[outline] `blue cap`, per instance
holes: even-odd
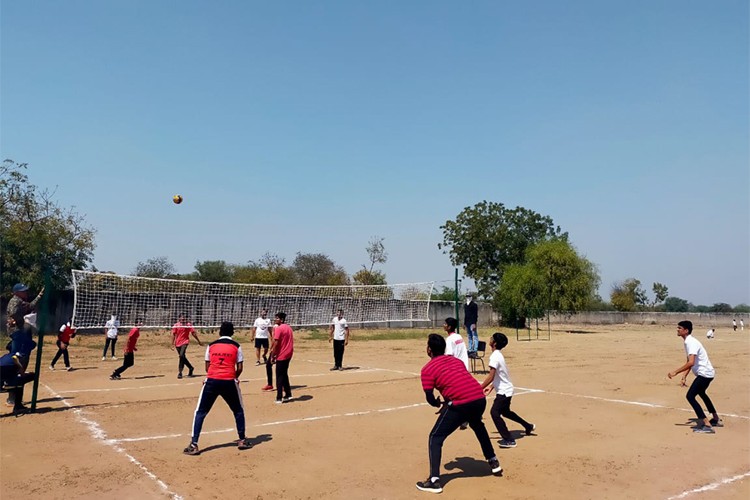
[[[28,287],[24,284],[20,283],[18,283],[12,287],[12,293],[14,293],[28,291]]]

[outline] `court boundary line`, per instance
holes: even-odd
[[[169,486],[132,455],[128,453],[125,449],[119,446],[117,442],[106,437],[106,432],[98,422],[85,416],[83,411],[79,408],[74,408],[61,396],[57,393],[47,384],[43,384],[53,397],[60,401],[74,413],[77,421],[85,426],[94,440],[99,441],[113,449],[116,452],[123,455],[149,478],[156,482],[159,487],[174,500],[183,500],[183,497],[172,491]]]
[[[727,485],[750,476],[750,471],[720,480],[709,484],[700,487],[685,491],[677,495],[668,497],[666,500],[676,500],[688,497],[692,494],[718,490],[722,486]]]

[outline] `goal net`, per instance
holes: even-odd
[[[267,309],[270,317],[281,310],[287,314],[287,323],[293,326],[329,325],[337,310],[342,308],[349,323],[378,323],[412,321],[429,321],[429,304],[434,282],[386,285],[321,286],[222,283],[150,278],[85,271],[73,270],[74,300],[73,325],[78,328],[103,327],[112,314],[116,314],[122,327],[131,327],[139,319],[144,327],[171,327],[182,314],[197,327],[217,327],[224,321],[232,321],[236,327],[247,327],[253,324],[261,309]]]

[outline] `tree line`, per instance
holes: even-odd
[[[717,303],[710,306],[694,305],[681,298],[669,296],[666,284],[653,283],[651,299],[638,279],[630,278],[613,284],[608,302],[598,295],[600,279],[597,267],[570,243],[568,235],[551,218],[523,207],[508,208],[502,203],[483,201],[463,209],[455,218],[440,225],[444,240],[437,245],[450,259],[452,265],[462,268],[465,276],[474,280],[480,297],[493,305],[506,321],[513,323],[519,318],[541,317],[550,310],[573,314],[580,311],[591,310],[697,312],[750,312],[750,305]],[[69,286],[71,269],[97,270],[92,264],[95,247],[95,231],[74,209],[60,206],[54,199],[55,192],[32,185],[26,173],[29,165],[6,159],[0,167],[0,293],[7,298],[14,283],[23,282],[36,290],[42,287],[46,273],[50,275],[53,288],[60,289]],[[326,254],[298,252],[291,263],[270,252],[244,263],[228,263],[222,260],[197,261],[192,272],[180,275],[167,256],[154,257],[138,263],[130,272],[138,276],[218,282],[273,284],[340,285],[353,284],[376,285],[387,284],[386,275],[375,267],[388,261],[383,237],[373,236],[366,246],[367,262],[351,276]],[[444,287],[431,297],[436,300],[454,300],[454,289]]]

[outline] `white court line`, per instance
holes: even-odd
[[[156,482],[161,488],[166,493],[175,500],[182,500],[181,496],[170,490],[169,486],[148,469],[139,461],[119,446],[115,440],[107,439],[105,432],[99,423],[84,416],[83,411],[78,408],[74,408],[50,387],[46,384],[43,386],[57,399],[74,412],[77,420],[88,428],[89,432],[93,438],[112,448],[115,452],[125,455],[129,461],[142,470],[148,477]]]
[[[401,406],[344,413],[294,419],[270,422],[251,425],[250,427],[264,427],[303,422],[307,422],[330,419],[340,417],[360,416],[369,414],[389,412],[415,408],[423,406],[428,406],[426,402]],[[132,442],[183,437],[188,436],[187,434],[172,434],[168,435],[150,436],[136,438],[125,438],[110,440],[113,442]],[[236,432],[235,428],[223,429],[205,432],[201,434],[210,434],[232,432]]]
[[[527,389],[518,387],[521,389],[536,392],[541,392],[549,394],[561,395],[565,396],[609,402],[623,404],[648,407],[651,408],[674,410],[693,413],[693,409],[674,407],[653,403],[606,398],[601,397],[568,393],[543,390]],[[750,419],[750,416],[741,415],[729,413],[720,413],[720,417],[727,417],[743,419]]]
[[[730,477],[695,489],[685,491],[678,495],[668,497],[667,500],[675,500],[685,498],[695,493],[699,493],[716,490],[720,487],[745,478],[750,476],[750,470],[748,472]]]
[[[196,382],[188,382],[150,385],[144,386],[136,386],[116,387],[92,389],[77,389],[60,391],[60,394],[87,393],[92,392],[108,392],[149,389],[169,387],[178,387],[194,385],[202,385],[205,377],[195,377]],[[314,374],[294,374],[294,378],[320,377],[325,376],[333,376],[336,374],[326,372]],[[368,373],[380,371],[393,371],[374,368],[369,368],[360,370],[352,370],[352,373]],[[243,379],[239,383],[248,383],[253,382],[266,381],[266,377]],[[119,385],[122,381],[112,382]],[[405,372],[395,372],[398,373],[407,373]]]

